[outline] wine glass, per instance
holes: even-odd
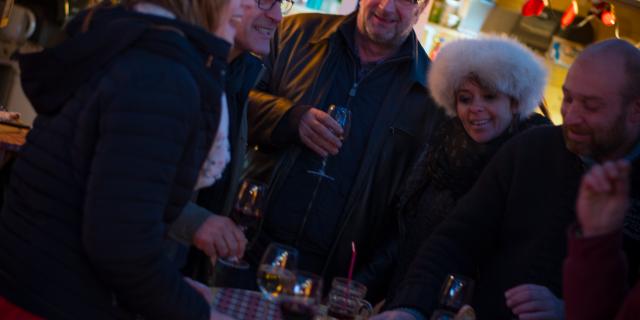
[[[350,129],[351,123],[351,111],[344,107],[338,106],[331,104],[327,112],[343,129],[343,134],[338,137],[343,142],[347,137]],[[308,170],[307,172],[330,180],[334,180],[336,179],[326,174],[326,170],[325,172],[328,157],[324,157],[320,168],[316,170]]]
[[[474,288],[474,281],[471,279],[461,275],[455,274],[448,274],[441,289],[439,300],[440,309],[435,311],[430,320],[437,320],[452,319],[456,312],[466,304],[469,304],[471,300]]]
[[[295,272],[295,280],[291,288],[285,290],[280,300],[280,308],[284,319],[295,320],[313,320],[321,300],[323,284],[322,278],[315,274],[302,271]]]
[[[257,273],[257,284],[264,296],[269,300],[276,303],[282,295],[291,291],[296,279],[295,273],[297,266],[298,252],[295,248],[281,244],[275,243],[271,243],[263,255]]]
[[[244,233],[250,228],[256,228],[262,218],[263,208],[263,202],[266,192],[267,187],[264,183],[248,179],[245,179],[241,184],[238,193],[236,201],[233,208],[231,218]],[[249,269],[249,263],[237,257],[218,258],[218,262],[226,266],[237,269]]]

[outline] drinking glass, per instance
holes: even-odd
[[[362,317],[366,318],[373,313],[373,309],[370,303],[364,300],[367,290],[366,286],[356,281],[345,278],[333,278],[331,289],[328,298],[328,315],[340,320],[352,320],[357,318],[355,317]]]
[[[452,319],[456,312],[466,304],[469,304],[471,300],[474,288],[474,281],[471,279],[461,275],[455,274],[448,274],[440,291],[439,302],[440,309],[436,310],[430,320],[437,320]]]
[[[296,280],[295,272],[297,267],[298,252],[295,248],[281,244],[275,243],[271,243],[268,247],[262,257],[257,274],[257,284],[265,298],[273,302],[277,302],[283,294],[291,291]]]
[[[241,183],[231,216],[231,218],[244,233],[250,228],[256,228],[259,224],[263,211],[263,202],[266,192],[267,187],[264,183],[248,179],[246,179]],[[238,257],[229,257],[225,258],[219,258],[218,262],[226,266],[237,269],[248,269],[249,265],[246,261],[242,260]]]
[[[284,292],[280,301],[280,308],[284,319],[289,320],[312,320],[314,317],[320,304],[322,293],[323,282],[321,277],[312,273],[299,271],[295,273],[295,280],[292,287]]]
[[[327,112],[343,129],[343,134],[338,137],[342,142],[347,138],[351,125],[351,111],[344,107],[333,105],[331,105]],[[326,174],[326,170],[325,172],[328,157],[324,157],[320,168],[316,170],[308,170],[307,172],[330,180],[334,180],[336,179]]]

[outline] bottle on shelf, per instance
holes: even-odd
[[[428,19],[428,21],[435,24],[439,24],[441,20],[442,15],[445,4],[445,0],[435,0],[433,3]]]

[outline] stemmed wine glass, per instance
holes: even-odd
[[[281,296],[280,307],[282,313],[285,319],[296,320],[313,320],[321,301],[323,284],[322,277],[309,272],[299,271],[295,273],[295,280],[292,286]]]
[[[327,112],[343,129],[343,134],[337,138],[343,141],[347,138],[350,129],[351,123],[351,111],[344,107],[338,106],[331,104]],[[325,172],[328,157],[324,157],[320,168],[316,170],[309,170],[306,172],[331,180],[335,180],[334,178],[326,174],[326,170]]]
[[[263,213],[263,201],[265,197],[267,187],[264,183],[248,179],[246,179],[241,183],[231,217],[244,234],[249,228],[257,228]],[[230,267],[238,269],[248,269],[249,265],[246,261],[242,260],[238,257],[229,257],[225,258],[218,258],[218,262]]]
[[[275,243],[271,243],[263,255],[257,273],[257,284],[265,298],[273,302],[277,302],[283,294],[291,291],[296,280],[295,272],[297,268],[298,252],[295,248],[281,244]]]
[[[456,312],[466,304],[469,304],[471,300],[474,288],[474,282],[472,279],[456,274],[448,274],[441,289],[439,300],[440,309],[436,310],[430,320],[438,320],[453,319]]]

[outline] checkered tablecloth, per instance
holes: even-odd
[[[227,288],[220,288],[215,290],[215,295],[213,303],[213,307],[218,311],[239,320],[281,320],[282,316],[278,306],[264,298],[261,293],[255,291],[251,291],[239,289]]]

